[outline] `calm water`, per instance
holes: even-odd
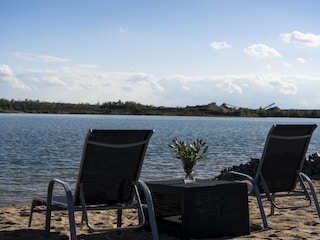
[[[198,178],[210,178],[219,174],[222,169],[247,162],[252,157],[260,157],[266,136],[273,123],[320,123],[320,119],[268,118],[224,118],[202,117],[174,117],[152,116],[117,116],[95,115],[5,114],[0,114],[0,207],[18,203],[29,203],[36,194],[45,194],[48,182],[51,178],[60,178],[70,183],[74,187],[81,157],[84,139],[89,128],[104,129],[154,129],[155,132],[151,139],[141,174],[141,179],[150,180],[170,178],[183,178],[182,164],[175,158],[172,150],[167,147],[173,137],[189,142],[193,141],[197,138],[203,138],[209,146],[208,154],[209,160],[197,163],[195,173]],[[314,133],[308,153],[320,152],[320,127]]]

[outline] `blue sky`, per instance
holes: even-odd
[[[226,103],[241,107],[258,108],[274,103],[282,109],[320,109],[320,16],[318,12],[320,8],[320,0],[299,1],[213,0],[164,0],[158,1],[126,0],[47,0],[2,0],[0,6],[0,98],[20,100],[28,99],[44,101],[82,103],[99,103],[122,100],[157,106],[172,106],[201,105],[215,102],[219,105]]]

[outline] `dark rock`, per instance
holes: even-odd
[[[307,157],[303,166],[302,171],[304,173],[310,177],[312,179],[320,180],[320,153],[316,152]],[[225,169],[221,171],[220,175],[214,177],[214,179],[219,180],[221,180],[223,175],[227,172],[230,171],[235,171],[239,172],[244,173],[252,177],[255,177],[259,162],[259,159],[253,158],[250,161],[244,164],[240,164],[239,166],[233,166],[229,168],[225,168]],[[224,177],[224,179],[233,180],[240,179],[236,176],[232,175],[233,176],[229,175]]]

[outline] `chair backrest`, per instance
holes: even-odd
[[[87,205],[105,204],[126,203],[131,201],[134,193],[133,187],[133,183],[137,182],[139,178],[142,165],[149,141],[154,131],[152,130],[89,130],[86,138],[81,162],[79,172],[74,199],[76,205],[80,205],[80,188],[82,187]]]
[[[259,182],[261,176],[263,177],[270,192],[273,193],[293,190],[298,180],[298,176],[297,172],[300,172],[303,166],[305,159],[305,157],[313,132],[317,126],[316,124],[305,124],[303,125],[297,124],[295,125],[273,125],[268,134],[261,160],[260,160],[257,172],[256,179]]]

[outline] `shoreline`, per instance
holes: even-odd
[[[319,230],[320,222],[315,206],[312,203],[311,207],[294,210],[290,210],[286,209],[282,210],[275,209],[275,215],[267,217],[270,229],[263,229],[261,217],[255,197],[249,196],[249,213],[251,234],[242,236],[226,236],[215,238],[207,238],[203,240],[216,239],[234,239],[238,240],[251,239],[309,239],[313,240],[320,239],[320,234]],[[21,239],[28,240],[45,240],[44,235],[45,213],[34,213],[32,227],[28,228],[30,205],[27,203],[23,205],[13,205],[9,207],[4,207],[0,208],[0,239],[13,240]],[[119,235],[115,232],[111,233],[90,233],[86,226],[80,228],[77,223],[77,231],[78,239],[98,240],[107,239],[130,239],[135,240],[152,239],[149,231],[143,229],[124,233]],[[67,240],[69,235],[68,219],[66,211],[54,211],[51,224],[52,232],[50,239],[57,240]],[[104,215],[99,212],[94,215],[99,224],[104,223],[112,225],[115,221],[115,214]],[[130,224],[136,220],[135,215],[129,212],[124,215],[124,224]],[[160,240],[175,240],[180,239],[173,236],[161,233]],[[320,180],[313,180],[318,198],[320,198]],[[270,210],[269,203],[264,202],[266,213],[268,215]],[[76,222],[79,223],[81,217],[79,211],[76,215]]]

